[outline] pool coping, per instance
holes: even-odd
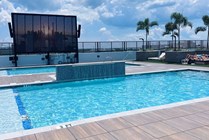
[[[133,110],[117,113],[109,114],[101,116],[93,117],[85,119],[74,121],[69,122],[61,123],[54,125],[37,128],[35,128],[27,130],[18,131],[9,133],[1,134],[0,135],[0,139],[7,139],[24,136],[37,133],[45,132],[58,129],[70,127],[83,124],[109,119],[120,117],[122,117],[142,113],[159,110],[163,109],[167,109],[184,105],[188,105],[194,103],[202,102],[205,101],[209,101],[209,97],[204,97],[206,98],[202,98],[190,100],[168,104],[157,106],[139,109]],[[194,71],[198,71],[209,72],[209,70],[203,69],[200,68],[202,67],[195,67],[191,68],[181,68],[173,69],[161,70],[145,72],[141,72],[129,73],[124,76],[130,76],[143,74],[158,73],[167,72],[180,71],[189,70]],[[19,86],[30,85],[48,84],[57,83],[61,83],[56,81],[52,81],[50,82],[45,82],[28,84],[20,85],[15,85],[7,87],[4,88],[11,88]],[[1,86],[0,89],[2,88]]]

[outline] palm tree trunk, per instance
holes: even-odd
[[[173,38],[174,32],[172,30],[172,36],[171,34],[172,40],[172,45],[171,46],[173,50]]]
[[[208,29],[207,42],[207,50],[209,47],[208,45],[209,45],[208,43],[209,39],[209,27],[208,25]]]
[[[180,50],[180,26],[179,24],[178,35],[178,50]]]
[[[147,50],[147,46],[148,42],[147,44],[147,38],[148,34],[146,32],[146,48]]]

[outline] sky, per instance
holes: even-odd
[[[206,40],[207,36],[207,32],[201,32],[196,35],[194,32],[195,28],[199,26],[203,26],[202,16],[209,15],[209,0],[0,0],[0,42],[4,42],[13,41],[10,37],[7,23],[11,21],[11,12],[28,13],[42,13],[49,14],[72,15],[76,15],[78,22],[82,27],[81,36],[78,41],[135,41],[145,37],[145,31],[143,30],[136,32],[137,22],[148,18],[152,21],[157,21],[159,24],[159,26],[155,26],[150,29],[150,34],[148,38],[150,40],[168,40],[172,38],[169,36],[161,36],[165,29],[164,28],[166,23],[171,21],[170,16],[173,12],[179,12],[183,14],[189,21],[193,23],[193,28],[191,29],[190,27],[182,28],[181,35],[181,39],[187,40],[191,39],[200,40]]]

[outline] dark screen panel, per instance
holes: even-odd
[[[56,40],[55,36],[56,30],[56,17],[54,16],[50,16],[49,19],[49,26],[48,31],[49,29],[48,35],[49,41],[50,51],[56,50],[55,41],[56,43],[55,39]]]
[[[56,27],[57,31],[57,32],[55,36],[56,38],[56,45],[57,51],[61,51],[64,50],[64,41],[65,37],[63,36],[65,36],[64,31],[65,33],[64,29],[65,31],[64,21],[64,17],[57,17],[57,29]]]
[[[42,37],[40,40],[41,40],[41,52],[46,52],[50,51],[49,48],[49,40],[48,35],[49,31],[48,28],[49,30],[48,21],[48,16],[41,16],[41,31],[43,36]]]
[[[71,35],[71,19],[69,18],[65,18],[64,24],[65,26],[65,37],[64,42],[65,40],[64,47],[66,48],[70,48],[72,45],[70,41]]]
[[[12,20],[14,32],[14,43],[16,51],[17,54],[36,53],[60,53],[67,52],[78,53],[77,36],[77,21],[75,16],[69,16],[53,15],[35,14],[31,14],[13,13],[12,16]]]
[[[25,36],[25,23],[24,16],[22,15],[17,15],[17,26],[18,24],[17,29],[17,34],[18,38],[17,43],[17,47],[16,51],[19,53],[24,52],[26,47],[25,38],[26,34]]]
[[[34,15],[33,18],[33,33],[34,31],[33,40],[33,46],[34,52],[41,52],[41,44],[42,46],[41,40],[42,36],[41,27],[41,17],[38,15]]]
[[[25,43],[26,41],[25,45],[28,47],[25,48],[27,52],[29,52],[33,51],[33,45],[30,44],[33,44],[33,33],[34,35],[33,28],[33,17],[30,15],[26,15],[25,18]]]

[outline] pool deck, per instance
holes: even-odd
[[[125,140],[129,139],[134,140],[193,140],[205,140],[209,139],[209,98],[202,98],[204,99],[199,99],[185,102],[148,108],[109,115],[87,119],[79,121],[67,123],[62,124],[58,125],[34,129],[0,135],[0,139],[23,140],[74,140],[78,139],[87,140],[96,140],[100,139],[105,140]],[[133,62],[143,65],[141,66],[131,66],[126,68],[126,75],[132,74],[147,73],[151,72],[168,71],[184,69],[188,69],[209,71],[209,67],[201,67],[182,65],[163,64],[142,62]],[[10,77],[0,77],[1,85],[2,87],[9,84],[10,85],[27,84],[29,79],[28,75],[26,76],[19,76],[18,79],[16,75],[14,79]],[[54,74],[43,74],[41,75],[31,75],[33,80],[29,81],[29,83],[44,82],[51,82],[55,81]],[[63,128],[57,126],[59,126],[65,127]]]

